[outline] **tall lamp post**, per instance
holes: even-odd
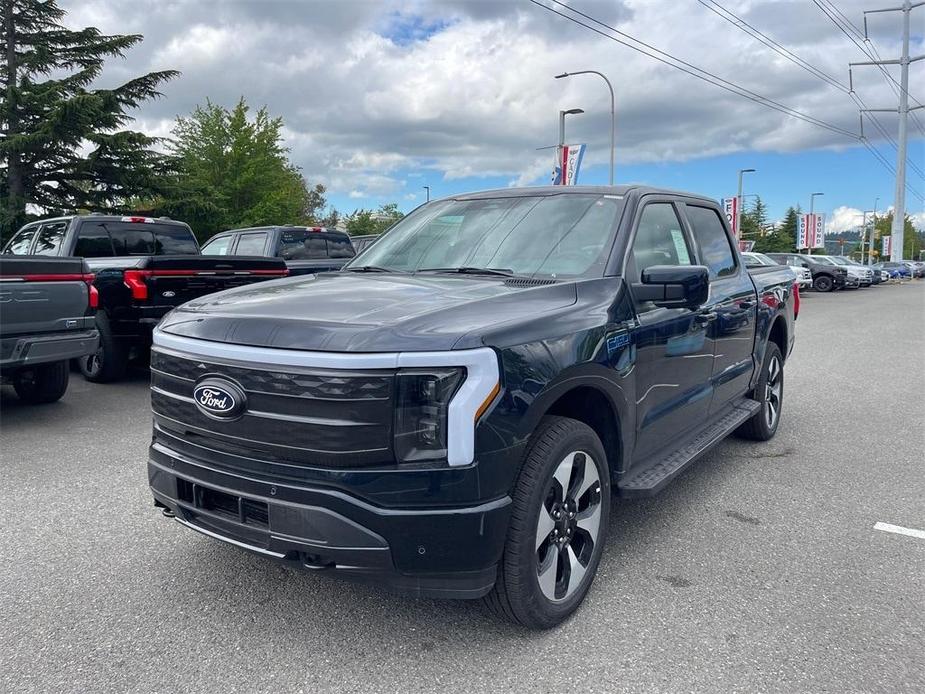
[[[615,100],[614,91],[611,83],[607,77],[601,72],[594,70],[583,70],[570,73],[565,72],[555,76],[555,79],[560,79],[572,76],[586,74],[593,74],[602,78],[605,82],[609,90],[611,102],[610,108],[611,120],[610,147],[610,161],[609,184],[614,186],[614,179],[615,171],[614,167],[615,149]]]
[[[425,185],[422,187],[424,191],[425,189],[426,195],[426,202],[430,202],[430,187],[429,185]]]
[[[573,108],[559,111],[559,137],[557,149],[557,165],[562,167],[562,153],[565,142],[565,118],[569,115],[575,115],[584,113],[584,110],[580,108]],[[566,173],[563,168],[561,172],[561,181],[564,186],[565,180]]]
[[[810,197],[810,209],[809,214],[811,218],[814,213],[814,201],[815,197],[819,196],[823,196],[825,194],[822,192],[813,192]],[[812,248],[807,248],[807,254],[810,255],[812,254]]]
[[[736,205],[736,229],[735,229],[737,237],[741,237],[742,232],[741,227],[741,216],[743,201],[743,174],[748,173],[755,172],[756,170],[752,168],[747,169],[742,169],[738,171],[738,183]]]
[[[876,197],[873,209],[873,213],[871,231],[868,255],[868,265],[873,265],[873,252],[875,249],[876,229],[877,207],[879,201],[879,197]]]

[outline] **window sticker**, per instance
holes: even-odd
[[[673,229],[670,232],[677,256],[679,264],[686,265],[691,264],[689,254],[683,234],[681,230]]]

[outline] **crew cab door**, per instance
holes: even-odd
[[[700,317],[707,329],[707,341],[712,346],[713,356],[712,382],[713,394],[711,413],[718,412],[748,391],[754,367],[755,320],[757,315],[757,297],[754,284],[738,254],[733,248],[732,239],[718,210],[709,206],[690,202],[685,204],[685,214],[696,246],[699,263],[710,268],[710,293],[708,301],[701,309]]]
[[[680,437],[688,430],[703,423],[708,414],[712,395],[711,384],[713,345],[707,338],[707,325],[701,321],[698,309],[657,307],[653,303],[633,300],[639,323],[635,334],[636,356],[635,378],[636,390],[636,443],[633,462],[637,462]],[[624,277],[629,285],[640,283],[643,269],[656,265],[695,265],[693,245],[680,220],[678,204],[667,198],[647,197],[636,215],[633,234],[627,255]]]

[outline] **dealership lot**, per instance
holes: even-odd
[[[925,539],[875,530],[877,522],[925,531],[925,475],[922,471],[925,411],[925,282],[830,294],[804,297],[795,351],[788,363],[784,420],[776,438],[764,446],[730,439],[655,498],[619,504],[611,516],[609,545],[590,596],[578,614],[559,629],[537,634],[498,623],[472,603],[417,601],[283,567],[192,533],[163,518],[152,506],[144,466],[149,428],[147,374],[139,370],[126,382],[104,386],[87,384],[76,374],[62,402],[44,407],[22,407],[4,387],[0,439],[0,552],[5,562],[0,574],[0,691],[318,691],[652,690],[913,691],[925,689],[922,661],[925,638]]]

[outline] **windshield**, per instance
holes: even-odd
[[[346,269],[368,267],[403,272],[467,269],[494,269],[522,276],[561,277],[587,277],[602,276],[613,236],[623,208],[623,197],[613,195],[569,193],[545,196],[506,197],[471,200],[444,200],[427,204],[401,220],[379,240],[348,265]]]
[[[853,264],[846,259],[841,257],[832,257],[831,260],[834,264],[845,266]]]
[[[827,257],[823,256],[809,256],[812,261],[822,264],[835,265],[837,264],[831,259]]]

